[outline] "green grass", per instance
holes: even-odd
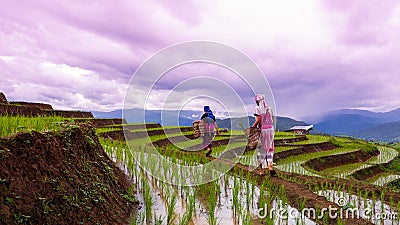
[[[278,140],[281,139],[288,139],[297,137],[301,137],[302,135],[295,134],[290,132],[275,132],[274,137],[274,139]]]
[[[229,130],[228,133],[220,133],[222,134],[237,135],[244,135],[244,131],[242,130]]]
[[[315,135],[307,135],[308,140],[304,141],[290,143],[287,145],[299,145],[310,144],[314,144],[326,142],[331,140],[333,138],[329,136]]]
[[[352,164],[348,164],[336,167],[326,169],[323,171],[321,171],[321,173],[328,177],[331,176],[347,176],[363,167],[365,165],[366,167],[369,166],[364,163],[354,163]]]
[[[131,129],[126,129],[129,131],[133,133],[138,132],[150,131],[159,130],[167,130],[168,132],[168,129],[177,129],[181,127],[174,126],[170,126],[172,127],[164,126],[166,127],[156,128],[149,128]],[[101,133],[111,131],[118,130],[122,130],[123,128],[122,126],[118,126],[112,125],[113,126],[108,126],[103,128],[99,128],[97,129],[97,133]],[[179,132],[179,131],[180,130],[176,131]]]
[[[400,142],[397,143],[392,145],[392,147],[393,147],[398,151],[400,151]]]
[[[394,174],[390,174],[386,173],[378,176],[372,181],[373,180],[368,180],[368,182],[370,182],[375,185],[382,186],[387,185],[388,188],[395,191],[400,191],[400,186],[399,188],[400,180],[400,175]]]
[[[120,130],[120,128],[110,127],[106,127],[104,128],[100,128],[96,129],[96,133],[98,134],[111,131]]]
[[[108,126],[111,127],[121,127],[125,125],[138,125],[151,124],[155,124],[157,123],[152,123],[148,122],[150,123],[135,122],[134,123],[122,124],[115,124]]]
[[[14,117],[8,116],[0,116],[0,137],[9,135],[14,134],[18,132],[28,132],[34,130],[39,132],[56,129],[60,126],[60,122],[64,122],[66,119],[62,117],[53,116],[47,117],[43,116],[35,117],[13,116]]]

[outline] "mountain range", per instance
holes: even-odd
[[[277,116],[277,124],[276,129],[283,131],[287,130],[296,125],[304,125],[313,124],[314,128],[313,132],[332,135],[347,136],[370,140],[377,140],[387,142],[400,141],[400,108],[387,112],[373,112],[365,110],[346,109],[331,111],[323,114],[304,117],[301,121],[286,117]],[[165,126],[191,126],[193,121],[198,120],[201,115],[202,111],[182,110],[154,110],[130,109],[125,111],[124,117],[129,123],[136,122],[143,122],[144,117],[146,122],[150,122],[159,123]],[[228,118],[226,114],[219,114],[217,121],[220,128],[237,129],[242,129],[241,123],[245,128],[254,124],[254,117]],[[122,118],[122,109],[109,112],[102,112],[92,111],[93,115],[97,118]]]
[[[182,110],[147,110],[145,111],[141,109],[129,109],[125,111],[124,117],[128,123],[143,122],[143,118],[145,118],[145,122],[159,123],[164,126],[191,126],[193,121],[200,119],[202,111]],[[226,118],[226,115],[222,114],[221,119],[217,118],[217,123],[220,128],[225,128],[229,129],[242,130],[242,124],[244,128],[251,126],[256,119],[252,116],[236,118]],[[276,129],[283,131],[288,130],[292,127],[298,125],[306,125],[304,122],[295,120],[290,118],[278,116]],[[97,118],[122,118],[122,110],[116,110],[109,112],[103,112],[93,111],[92,114]],[[144,112],[146,114],[143,116]]]
[[[314,132],[335,135],[339,135],[350,136],[363,139],[372,140],[376,140],[388,142],[396,141],[400,141],[400,108],[387,112],[373,112],[365,110],[347,109],[337,110],[328,112],[322,115],[309,116],[302,119],[307,123],[314,124]]]

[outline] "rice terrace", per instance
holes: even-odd
[[[275,157],[277,176],[260,175],[254,150],[247,151],[237,157],[237,153],[245,150],[247,139],[242,130],[225,130],[215,137],[213,153],[207,158],[205,150],[201,150],[201,139],[195,136],[192,126],[162,126],[156,123],[140,124],[128,124],[122,119],[95,119],[90,112],[58,111],[45,104],[9,102],[3,96],[0,108],[0,224],[214,224],[399,224],[400,200],[400,176],[399,145],[382,144],[344,137],[284,132],[275,132]],[[183,166],[195,165],[201,167],[218,158],[221,167],[228,166],[234,161],[234,166],[224,174],[215,174],[213,181],[198,185],[176,185],[171,182],[186,184],[192,181],[180,180],[186,176],[195,179],[201,177],[201,170],[184,171],[179,167],[161,167],[160,160],[167,160]],[[141,168],[143,164],[159,172],[164,179],[156,179]],[[130,151],[128,146],[130,142],[134,143],[136,151]]]

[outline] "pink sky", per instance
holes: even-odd
[[[0,90],[11,100],[46,102],[60,109],[75,109],[109,111],[121,108],[129,80],[138,65],[160,49],[183,41],[198,40],[207,40],[225,43],[243,51],[255,61],[266,75],[275,97],[278,115],[297,117],[322,111],[345,108],[357,108],[375,111],[389,111],[400,107],[400,68],[400,2],[396,0],[374,1],[367,0],[293,1],[224,1],[157,1],[153,0],[139,1],[110,1],[106,0],[86,1],[71,0],[67,1],[39,0],[31,1],[2,0],[0,11]]]

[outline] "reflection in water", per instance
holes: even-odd
[[[104,148],[114,161],[118,163],[125,172],[132,180],[137,192],[137,198],[142,205],[136,217],[137,224],[166,224],[167,220],[173,220],[175,224],[180,224],[201,225],[210,224],[210,218],[214,217],[217,224],[236,225],[243,225],[252,224],[253,219],[259,220],[258,214],[260,202],[267,202],[260,200],[260,189],[251,177],[241,178],[227,174],[223,175],[216,173],[215,176],[218,177],[214,182],[198,186],[184,186],[172,185],[151,177],[136,164],[132,155],[128,153],[119,147],[113,147],[105,145]],[[191,181],[180,181],[182,171],[179,171],[179,167],[175,168],[160,168],[156,156],[148,155],[143,152],[136,152],[132,154],[143,154],[136,157],[136,159],[145,160],[149,167],[156,167],[162,176],[167,180],[170,178],[179,183]],[[275,224],[305,224],[310,225],[315,223],[307,218],[295,217],[290,217],[286,218],[285,215],[280,215],[281,211],[274,210],[271,222]],[[282,209],[288,209],[296,214],[297,210],[280,199],[273,197],[269,208]],[[202,167],[201,163],[189,162],[174,158],[167,160],[171,160],[180,165],[187,166],[195,164]],[[202,170],[189,170],[185,176],[195,177],[200,177]],[[212,192],[216,193],[215,204],[210,204],[211,198]],[[151,204],[151,216],[146,210],[146,204]],[[269,196],[266,190],[261,197]],[[190,214],[190,218],[185,224],[184,220]],[[210,210],[210,205],[215,205],[214,210]],[[147,192],[150,197],[146,196],[146,188],[150,188]],[[210,215],[210,211],[215,211],[214,215]],[[215,187],[213,192],[210,187]],[[192,179],[196,182],[196,178]]]

